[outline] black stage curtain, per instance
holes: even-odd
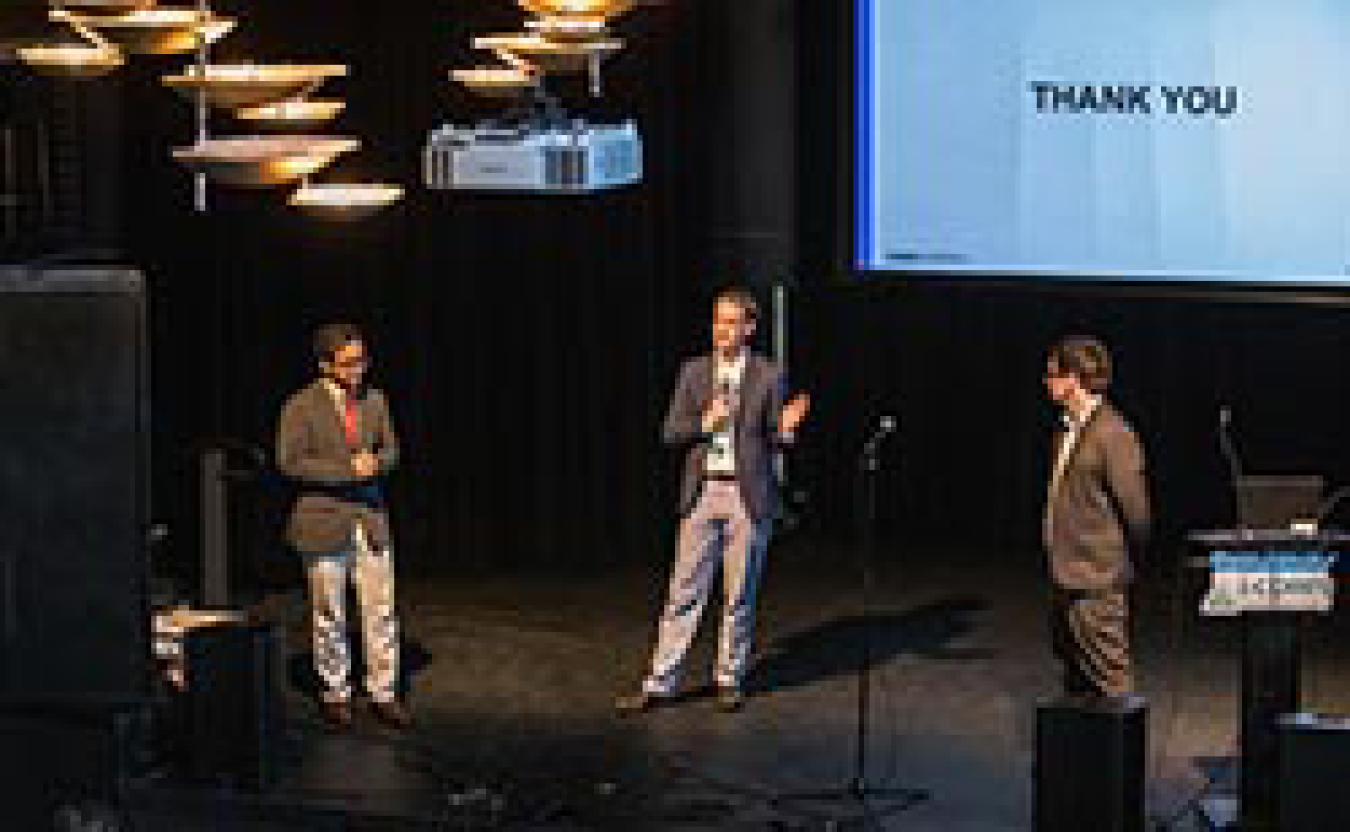
[[[306,337],[315,323],[341,316],[365,324],[408,451],[393,491],[404,565],[432,570],[543,564],[588,568],[668,559],[674,464],[656,442],[660,419],[679,359],[706,343],[709,295],[719,284],[768,276],[727,266],[725,212],[728,137],[724,131],[726,73],[734,56],[724,0],[684,0],[642,10],[624,28],[634,46],[610,66],[605,110],[638,116],[647,139],[648,181],[636,189],[578,199],[431,193],[416,185],[425,133],[450,118],[465,119],[483,107],[447,81],[445,70],[481,61],[468,46],[471,36],[519,24],[514,4],[410,0],[385,13],[366,5],[296,0],[283,4],[236,4],[245,24],[221,44],[219,56],[350,61],[354,74],[330,87],[350,104],[340,124],[366,142],[360,154],[338,163],[333,175],[391,177],[411,186],[403,204],[361,223],[331,224],[293,212],[280,192],[213,191],[209,214],[192,214],[190,179],[169,160],[168,147],[191,140],[191,110],[157,83],[166,61],[136,61],[125,71],[127,251],[152,279],[157,508],[175,526],[175,549],[189,562],[195,550],[190,444],[203,436],[230,435],[267,444],[283,395],[310,378]],[[1040,382],[1043,350],[1059,334],[1080,329],[1101,333],[1119,353],[1118,399],[1146,437],[1165,523],[1175,529],[1223,520],[1228,507],[1214,431],[1219,404],[1232,405],[1252,468],[1349,476],[1338,369],[1347,348],[1340,309],[1070,292],[1051,293],[856,286],[831,275],[841,171],[836,163],[839,87],[828,22],[805,3],[800,66],[783,77],[801,82],[800,123],[781,140],[799,143],[800,185],[767,198],[801,199],[796,235],[803,257],[793,297],[793,371],[799,382],[817,391],[817,416],[793,464],[794,486],[809,492],[804,528],[845,539],[851,530],[855,453],[870,424],[884,411],[899,416],[882,490],[885,529],[898,539],[983,541],[1002,552],[1035,543],[1051,421]],[[562,90],[592,112],[578,80]],[[259,549],[278,546],[275,536],[259,535]]]

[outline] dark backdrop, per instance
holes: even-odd
[[[306,335],[318,321],[344,316],[366,324],[408,451],[394,488],[404,566],[434,572],[552,563],[590,568],[667,558],[673,467],[655,439],[677,360],[705,343],[709,293],[726,282],[792,278],[793,375],[817,394],[817,413],[793,465],[794,485],[808,494],[802,529],[822,539],[848,536],[856,449],[879,412],[895,413],[902,427],[888,449],[882,517],[893,539],[990,546],[991,557],[1031,548],[1038,524],[1051,415],[1039,387],[1043,350],[1057,335],[1082,329],[1103,334],[1119,355],[1118,400],[1140,427],[1153,463],[1161,511],[1169,530],[1220,521],[1228,510],[1214,432],[1218,405],[1233,406],[1241,446],[1254,470],[1321,472],[1344,482],[1348,468],[1338,369],[1347,346],[1340,307],[1092,290],[1037,291],[856,283],[836,273],[841,81],[834,3],[779,3],[782,26],[800,25],[796,63],[777,67],[791,103],[744,117],[747,90],[729,83],[747,60],[726,0],[677,0],[638,12],[624,27],[634,46],[610,67],[605,105],[586,104],[575,83],[563,88],[584,110],[637,115],[647,140],[648,176],[642,187],[580,199],[427,192],[417,185],[420,148],[430,128],[483,110],[445,79],[446,69],[473,63],[471,35],[516,25],[514,4],[407,0],[394,6],[302,0],[272,5],[220,0],[219,9],[244,15],[240,30],[221,43],[220,58],[342,60],[354,74],[329,88],[350,102],[341,124],[366,142],[361,154],[338,163],[337,172],[395,179],[411,186],[403,204],[362,223],[332,224],[295,213],[280,194],[213,190],[211,213],[193,215],[189,178],[168,159],[169,146],[191,140],[190,110],[156,81],[177,62],[142,58],[123,77],[126,252],[152,279],[157,512],[174,528],[173,557],[190,564],[195,555],[191,444],[206,435],[231,435],[266,444],[282,397],[309,378]],[[737,177],[756,145],[795,162],[794,175]],[[276,537],[259,533],[245,542],[246,556],[272,564]],[[266,530],[280,497],[261,490],[247,495]],[[740,236],[737,217],[769,224]],[[795,269],[780,268],[795,244]]]

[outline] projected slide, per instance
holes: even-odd
[[[1014,279],[1065,276],[1112,279],[1350,284],[1350,1],[1332,0],[857,0],[855,259],[860,270],[992,274]]]

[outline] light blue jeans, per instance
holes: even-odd
[[[661,618],[649,676],[643,682],[644,691],[659,695],[670,695],[680,688],[686,657],[692,643],[719,566],[722,570],[724,598],[714,680],[719,687],[741,687],[746,674],[752,650],[756,597],[772,527],[772,519],[754,520],[746,511],[735,481],[709,480],[704,483],[695,509],[680,522],[675,559],[669,584],[667,601]]]

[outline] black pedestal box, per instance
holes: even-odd
[[[1038,832],[1134,832],[1144,831],[1147,707],[1142,697],[1131,697],[1108,705],[1085,703],[1066,698],[1038,707],[1034,772],[1034,829]]]

